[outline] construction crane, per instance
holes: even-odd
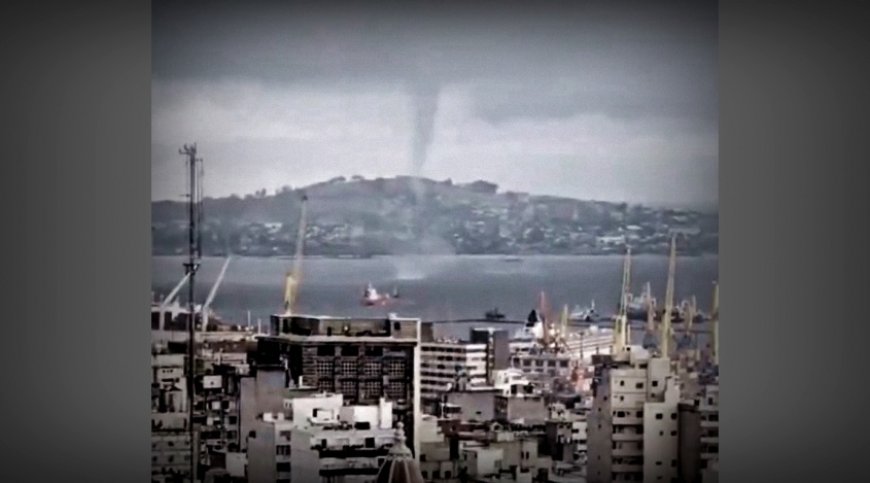
[[[287,273],[285,281],[284,302],[284,309],[285,315],[289,315],[295,312],[296,304],[298,297],[298,291],[301,282],[303,251],[307,220],[307,212],[306,207],[308,199],[304,192],[301,199],[301,209],[296,242],[296,249],[292,269]]]
[[[624,350],[626,346],[631,341],[627,338],[628,322],[628,300],[630,288],[631,274],[631,248],[627,246],[623,268],[623,275],[621,293],[621,301],[619,307],[619,311],[614,322],[614,354],[618,353]]]
[[[201,309],[202,322],[201,331],[206,333],[207,330],[210,307],[224,278],[225,274],[230,262],[231,257],[227,257],[216,280],[211,289],[204,304]]]
[[[160,308],[161,312],[171,305],[176,298],[182,287],[187,283],[191,276],[191,272],[187,272],[184,276],[168,295],[164,299],[160,304]]]
[[[673,235],[671,240],[665,303],[664,312],[662,319],[660,339],[660,348],[662,356],[666,358],[670,357],[670,342],[672,334],[671,322],[674,308],[673,305],[675,286],[676,250],[676,235]]]

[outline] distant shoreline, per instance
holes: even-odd
[[[347,255],[304,255],[302,259],[358,260],[393,258],[410,258],[431,257],[435,258],[456,257],[503,259],[504,263],[521,263],[524,259],[556,257],[621,257],[625,254],[612,252],[592,252],[590,253],[566,253],[562,254],[556,253],[543,253],[516,255],[512,254],[473,254],[469,253],[457,254],[383,254],[367,256]],[[236,258],[287,260],[292,260],[294,255],[267,255],[245,254],[229,254],[229,256]],[[677,254],[677,258],[711,258],[719,256],[718,252],[705,252],[705,253]],[[650,252],[633,252],[631,257],[667,257],[668,253]],[[186,253],[152,253],[152,258],[157,257],[167,258],[178,257],[187,257]],[[202,258],[226,258],[226,254],[206,254]]]

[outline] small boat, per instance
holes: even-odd
[[[497,307],[490,310],[485,313],[485,319],[491,321],[499,320],[503,320],[506,318],[505,314],[501,313]]]
[[[577,305],[569,316],[569,320],[576,322],[594,322],[600,320],[600,316],[595,307],[595,301],[592,299],[591,305],[582,309]]]
[[[364,306],[380,306],[387,305],[393,298],[388,294],[380,294],[377,290],[370,282],[366,287],[363,293],[362,301],[361,301]]]

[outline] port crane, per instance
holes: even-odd
[[[614,326],[613,333],[614,337],[613,348],[613,353],[618,353],[624,350],[631,342],[630,337],[628,319],[628,310],[627,305],[628,303],[631,280],[631,248],[626,246],[626,253],[624,258],[621,291],[621,300],[618,313],[614,319]]]
[[[660,337],[659,346],[662,356],[666,358],[670,357],[670,344],[673,333],[671,324],[674,308],[674,304],[676,257],[676,235],[673,235],[671,239],[667,281],[664,312],[660,329]]]
[[[202,322],[201,329],[203,332],[207,332],[209,314],[211,305],[224,278],[226,272],[231,260],[231,257],[227,257],[220,271],[218,276],[209,293],[206,300],[201,309]]]
[[[298,297],[298,291],[301,283],[302,271],[302,264],[304,243],[307,221],[307,205],[308,197],[304,192],[301,198],[301,204],[296,243],[296,249],[293,262],[292,269],[288,271],[285,279],[284,302],[284,314],[289,315],[295,312],[296,304]]]

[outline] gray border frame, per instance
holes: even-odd
[[[146,481],[150,472],[148,408],[149,353],[147,324],[137,322],[146,311],[149,293],[149,243],[150,34],[148,1],[129,4],[68,2],[51,7],[29,3],[15,11],[4,3],[2,168],[5,233],[3,358],[5,363],[2,405],[6,415],[2,450],[5,481]],[[868,17],[862,12],[820,2],[816,8],[748,2],[741,5],[722,0],[720,22],[720,199],[724,369],[723,477],[737,481],[838,481],[863,479],[865,461],[863,431],[866,425],[863,348],[869,326],[863,321],[868,257],[864,241],[866,190],[865,162],[867,89],[863,81],[868,43],[861,33]]]

